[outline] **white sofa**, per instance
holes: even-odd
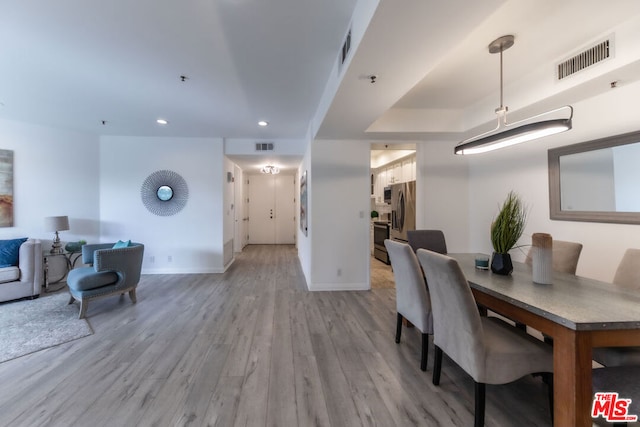
[[[0,268],[0,302],[20,299],[28,297],[32,299],[39,296],[42,284],[43,266],[43,257],[41,241],[36,239],[29,239],[20,245],[18,261],[18,266]]]

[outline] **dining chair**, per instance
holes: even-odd
[[[552,348],[522,331],[497,318],[480,316],[469,284],[457,261],[450,257],[420,248],[416,254],[428,280],[432,305],[435,355],[433,373],[433,384],[439,386],[443,352],[472,377],[475,383],[475,417],[474,426],[479,427],[484,425],[486,384],[504,384],[509,383],[529,374],[541,373],[549,388],[549,402],[552,412],[553,392],[552,384],[553,358]]]
[[[575,275],[579,259],[583,246],[581,243],[557,240],[553,240],[552,253],[552,267],[553,271],[563,272]],[[525,260],[525,264],[532,265],[532,248],[530,248]]]
[[[634,291],[640,292],[640,249],[629,248],[625,252],[616,270],[613,280],[614,285]],[[637,346],[633,347],[612,347],[594,348],[592,352],[592,359],[605,366],[640,365],[640,347]]]
[[[392,240],[386,239],[385,244],[391,263],[394,276],[396,292],[396,304],[397,318],[395,342],[400,343],[403,318],[412,323],[422,334],[421,360],[420,370],[425,371],[427,366],[428,356],[428,335],[433,333],[433,326],[430,299],[423,274],[415,254],[408,244]]]
[[[629,399],[631,400],[626,408],[628,415],[633,415],[640,416],[640,366],[618,366],[614,367],[597,368],[592,370],[592,387],[595,400],[595,393],[618,392],[618,399]],[[608,413],[607,405],[610,404],[604,400],[599,408],[602,416]],[[617,427],[625,426],[628,424],[622,421],[614,422],[612,426]],[[604,420],[603,417],[596,417],[593,421],[597,424]],[[622,410],[619,406],[616,410]],[[612,405],[615,402],[610,401]]]
[[[440,230],[431,230],[424,229],[420,230],[408,230],[407,233],[408,243],[416,253],[418,248],[422,248],[443,254],[447,254],[447,248],[444,233]]]

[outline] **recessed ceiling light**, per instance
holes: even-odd
[[[164,119],[157,119],[156,122],[161,125],[164,125],[168,124],[168,121]]]
[[[262,120],[258,122],[258,125],[262,127],[264,127],[268,126],[269,123],[266,121]]]

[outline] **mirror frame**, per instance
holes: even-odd
[[[550,217],[553,220],[596,222],[611,223],[634,224],[640,224],[640,212],[585,211],[573,211],[561,210],[560,171],[560,156],[568,155],[635,143],[640,143],[640,131],[635,131],[629,133],[617,135],[561,147],[548,150],[549,197]]]

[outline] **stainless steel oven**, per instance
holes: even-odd
[[[389,238],[389,222],[376,221],[374,224],[374,257],[379,260],[387,264],[390,264],[390,262],[385,245],[384,244],[384,240]]]

